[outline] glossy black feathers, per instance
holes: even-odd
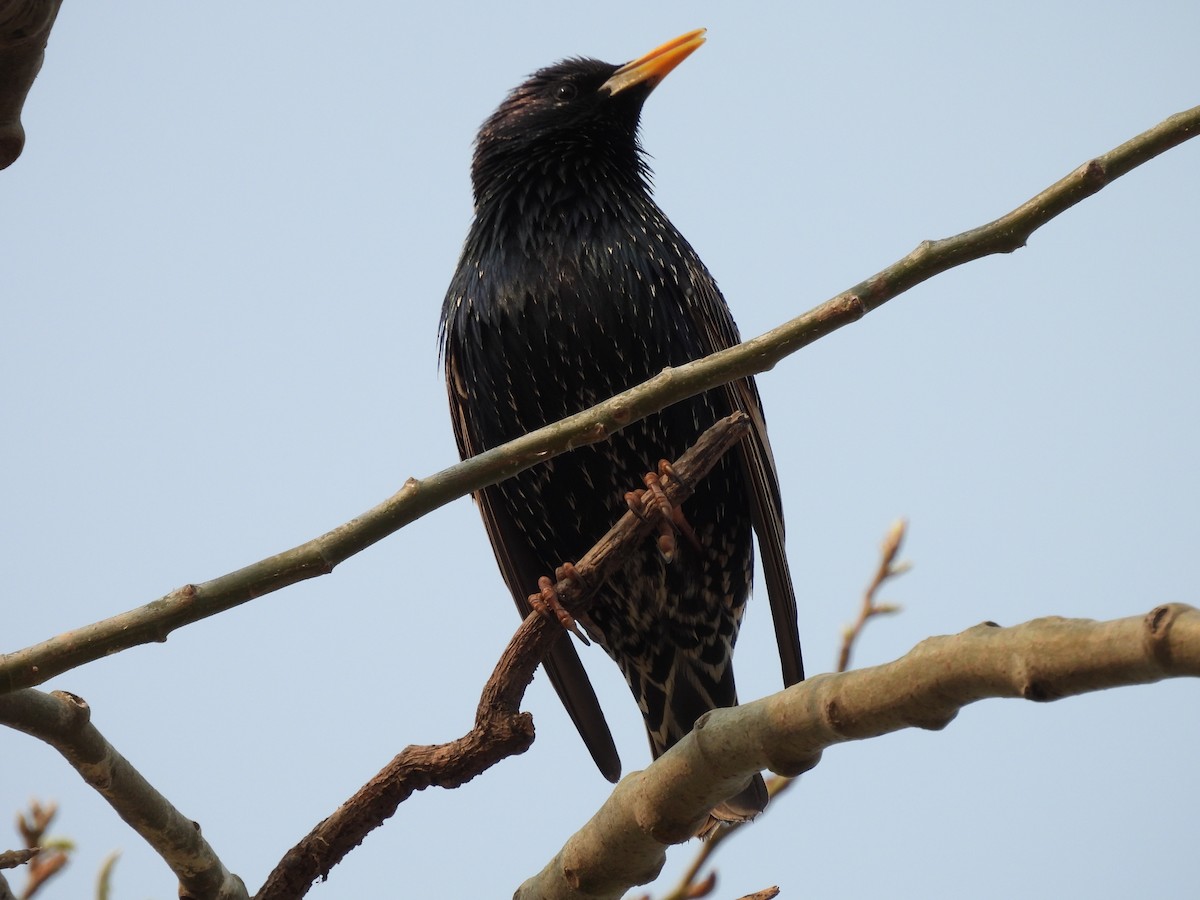
[[[472,170],[476,213],[442,311],[443,351],[455,434],[465,458],[599,402],[658,373],[737,342],[737,330],[712,276],[649,195],[648,173],[637,139],[638,118],[650,87],[639,85],[610,94],[604,87],[618,66],[575,58],[540,71],[514,90],[480,129]],[[739,407],[756,423],[751,437],[719,464],[682,509],[699,539],[699,549],[684,539],[669,565],[648,540],[601,592],[588,615],[639,703],[655,757],[681,738],[706,710],[736,703],[731,657],[753,572],[752,524],[759,533],[786,684],[803,678],[792,588],[783,549],[782,518],[775,475],[756,388],[747,380],[691,399],[626,428],[607,442],[556,457],[476,496],[505,580],[522,614],[539,577],[582,555],[626,509],[623,498],[661,458],[674,459],[717,419]],[[572,642],[560,639],[547,662],[549,676],[604,776],[616,780],[621,766],[605,721]],[[732,819],[755,814],[767,800],[758,779],[726,811]]]

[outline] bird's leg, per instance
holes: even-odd
[[[662,485],[672,478],[679,479],[669,461],[664,459],[659,462],[658,471],[647,473],[644,477],[645,489],[626,493],[625,498],[627,505],[639,516],[645,518],[644,513],[648,513],[652,519],[657,520],[659,534],[656,544],[661,555],[668,563],[673,560],[677,549],[676,531],[682,533],[697,550],[701,549],[700,543],[680,507],[672,504],[665,494]]]
[[[528,601],[532,608],[548,618],[558,621],[561,626],[573,634],[586,645],[590,645],[588,638],[579,627],[577,621],[566,608],[556,587],[556,583],[547,576],[543,576],[538,580],[539,592],[528,596]],[[572,562],[564,562],[555,572],[556,581],[573,581],[579,593],[585,592],[583,579]]]

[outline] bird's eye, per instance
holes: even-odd
[[[563,82],[556,86],[554,90],[554,96],[557,101],[569,101],[575,98],[578,93],[578,88],[573,82]]]

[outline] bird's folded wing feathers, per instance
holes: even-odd
[[[767,435],[760,395],[752,379],[741,379],[724,386],[732,408],[745,412],[751,419],[751,431],[739,445],[738,451],[743,470],[751,491],[753,525],[757,538],[771,609],[785,688],[803,680],[804,672],[799,635],[797,605],[785,548],[784,523],[781,498],[774,458]],[[691,305],[694,322],[706,339],[712,353],[740,343],[740,337],[727,305],[703,264],[697,258],[692,265],[692,281],[697,291],[697,302]]]
[[[784,543],[784,527],[780,496],[773,456],[767,436],[757,389],[752,382],[741,380],[729,386],[736,407],[746,412],[752,420],[751,433],[739,444],[738,452],[752,492],[752,520],[758,541],[780,657],[784,685],[789,686],[805,679],[799,635],[797,605]]]
[[[568,635],[555,640],[544,661],[546,671],[555,690],[604,777],[614,783],[620,778],[621,764],[613,738],[586,671]],[[502,503],[494,502],[488,489],[475,494],[501,573],[522,617],[527,617],[532,610],[527,598],[536,588],[537,579],[544,573],[541,564],[523,543],[505,539],[522,532]],[[452,386],[458,381],[452,375],[450,397],[454,430],[461,456],[465,459],[483,451],[470,432],[460,400]],[[448,371],[454,372],[457,362],[452,355],[447,359]]]

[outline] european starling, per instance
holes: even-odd
[[[651,198],[649,171],[637,135],[642,105],[658,82],[705,41],[697,29],[623,66],[577,57],[543,68],[510,93],[479,131],[472,166],[475,215],[442,310],[441,333],[454,432],[464,459],[606,399],[657,374],[738,342],[738,331],[716,283],[694,251]],[[655,758],[687,734],[702,713],[737,703],[731,656],[753,577],[752,525],[757,530],[786,685],[803,679],[794,594],[783,546],[782,510],[756,385],[748,379],[704,393],[627,427],[605,442],[572,450],[475,495],[503,576],[523,616],[539,578],[565,561],[578,559],[627,508],[624,494],[663,458],[676,459],[711,423],[739,408],[751,415],[753,432],[704,479],[682,510],[696,540],[680,540],[670,562],[649,540],[600,591],[587,613],[588,624],[624,674],[643,715]],[[621,761],[573,643],[559,639],[545,662],[551,680],[603,775],[618,779]],[[713,812],[718,819],[743,820],[762,810],[768,798],[758,775],[744,791]]]

